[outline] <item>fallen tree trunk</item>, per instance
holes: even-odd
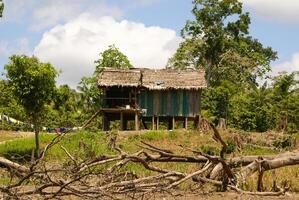
[[[275,169],[292,165],[298,165],[299,163],[299,153],[297,152],[289,152],[287,153],[282,154],[284,155],[279,155],[275,158],[271,160],[265,159],[261,157],[245,167],[241,169],[239,173],[237,175],[239,184],[240,183],[244,183],[245,180],[250,176],[256,172],[258,172],[262,173],[266,171]]]
[[[10,170],[13,170],[19,173],[20,174],[29,173],[30,169],[25,166],[19,164],[15,162],[13,162],[3,157],[0,157],[0,166],[2,166]]]

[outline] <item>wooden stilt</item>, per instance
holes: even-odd
[[[124,129],[124,119],[123,112],[120,112],[120,130],[123,131]]]
[[[172,130],[176,129],[175,128],[175,117],[172,117]]]
[[[159,116],[157,116],[156,121],[156,130],[159,130]]]
[[[123,124],[123,129],[126,130],[127,130],[127,127],[128,121],[126,117],[124,117]]]
[[[155,116],[152,116],[152,130],[155,130]]]
[[[184,127],[187,131],[188,127],[188,118],[186,116],[184,119]]]
[[[109,121],[107,116],[106,113],[103,113],[102,121],[102,125],[103,131],[109,131],[110,125],[109,126]]]
[[[168,119],[168,130],[171,130],[172,128],[172,118],[170,116]]]
[[[194,119],[194,129],[199,129],[199,116],[196,116]]]
[[[135,112],[135,129],[136,131],[139,130],[139,117],[138,112]]]

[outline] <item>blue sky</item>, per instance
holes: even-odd
[[[0,71],[3,72],[3,65],[8,62],[9,54],[20,54],[35,55],[45,62],[51,62],[56,68],[62,71],[57,83],[66,83],[75,87],[82,76],[91,74],[94,69],[93,61],[98,58],[98,53],[106,49],[109,45],[114,44],[129,57],[134,66],[158,68],[164,67],[168,59],[175,51],[180,41],[180,31],[187,19],[192,19],[192,0],[59,0],[28,0],[24,1],[14,0],[4,0],[5,4],[4,16],[0,21]],[[299,0],[243,0],[245,9],[251,13],[252,21],[250,30],[253,37],[257,38],[266,46],[270,46],[279,53],[279,60],[273,63],[273,73],[283,70],[290,71],[299,70],[299,25]]]

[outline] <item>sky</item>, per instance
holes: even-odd
[[[68,84],[75,89],[82,76],[88,76],[92,74],[95,66],[94,61],[99,58],[99,54],[113,44],[119,48],[129,59],[134,67],[162,68],[166,65],[168,58],[173,55],[182,39],[179,33],[188,19],[193,19],[191,12],[193,6],[191,0],[41,0],[4,0],[5,6],[3,16],[0,20],[0,73],[4,72],[3,66],[9,62],[9,55],[16,54],[35,55],[43,62],[51,62],[61,73],[57,80],[58,84]],[[279,59],[272,63],[272,74],[277,74],[280,70],[289,72],[299,70],[299,0],[242,0],[245,10],[250,12],[252,20],[250,34],[261,41],[266,46],[270,46],[278,53]]]

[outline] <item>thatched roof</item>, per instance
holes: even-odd
[[[98,85],[101,87],[110,87],[114,86],[131,87],[143,87],[152,90],[182,89],[192,90],[191,89],[197,90],[206,87],[205,77],[205,72],[202,70],[178,70],[162,69],[158,70],[152,69],[133,69],[129,70],[111,69],[105,69],[99,76]]]
[[[105,69],[100,73],[98,81],[98,85],[103,87],[122,86],[136,87],[140,86],[141,80],[141,74],[140,70],[123,70],[109,69]]]

